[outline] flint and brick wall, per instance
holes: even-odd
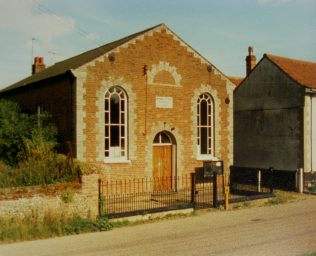
[[[51,216],[62,216],[69,217],[76,216],[94,218],[98,215],[98,184],[99,174],[90,174],[92,175],[82,176],[82,184],[76,183],[60,184],[43,186],[25,187],[5,189],[0,189],[0,218],[20,218],[22,219],[35,216],[41,219],[48,214]],[[64,202],[62,199],[62,193],[68,190],[74,192],[74,196],[72,202]]]

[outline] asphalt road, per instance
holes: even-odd
[[[61,255],[65,256],[82,255],[108,255],[112,256],[121,255],[182,255],[268,255],[303,255],[307,253],[316,252],[316,196],[310,199],[281,205],[230,211],[207,212],[197,216],[162,221],[140,225],[117,228],[111,231],[58,238],[5,245],[0,245],[0,256],[19,255],[36,256]]]

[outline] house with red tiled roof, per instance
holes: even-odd
[[[247,76],[234,92],[234,166],[264,169],[272,167],[280,172],[279,179],[275,181],[282,187],[292,189],[297,188],[297,170],[303,171],[306,177],[311,173],[316,171],[316,63],[277,56],[265,53],[263,57],[249,72]],[[249,52],[250,57],[253,52]]]

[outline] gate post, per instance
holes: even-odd
[[[303,168],[299,168],[297,171],[297,190],[299,193],[303,193],[303,185],[304,187],[303,179]]]
[[[258,182],[257,187],[257,192],[260,193],[261,193],[261,170],[258,170],[257,175],[257,184]]]
[[[269,168],[270,174],[270,192],[272,195],[273,192],[274,182],[273,178],[274,180],[273,176],[275,176],[273,174],[274,172],[272,167]]]
[[[98,190],[99,194],[98,199],[98,212],[100,217],[102,213],[102,210],[103,207],[102,202],[103,204],[102,200],[102,192],[101,192],[102,190],[101,185],[102,187],[102,183],[101,179],[98,179]]]
[[[191,173],[191,205],[192,203],[195,208],[195,199],[196,183],[196,178],[195,173]]]
[[[216,208],[218,207],[218,202],[217,187],[217,174],[215,171],[213,174],[213,207]]]

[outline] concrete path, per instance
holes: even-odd
[[[316,252],[316,197],[311,197],[311,199],[280,205],[231,211],[208,212],[197,216],[162,221],[141,225],[118,228],[108,232],[95,233],[51,239],[19,243],[0,246],[0,256],[24,255],[31,256],[61,255],[65,256],[82,255],[108,255],[112,256],[121,255],[182,255],[279,255],[302,255],[306,253]]]

